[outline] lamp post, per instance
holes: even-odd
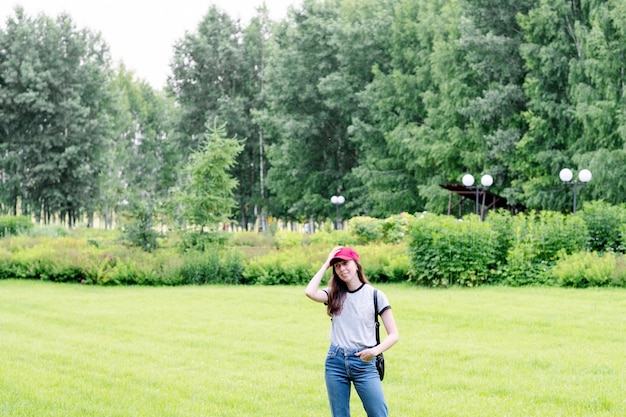
[[[339,206],[345,202],[345,197],[340,195],[338,196],[333,195],[331,198],[331,202],[336,208],[335,231],[336,230],[338,230],[339,207]]]
[[[474,213],[481,216],[481,220],[484,214],[482,210],[479,213],[479,193],[480,187],[474,186],[475,178],[470,174],[465,174],[462,178],[462,184],[471,189],[472,187],[475,191],[475,209]],[[493,184],[493,176],[486,174],[481,177],[481,184],[484,188],[483,187],[483,191],[487,188]],[[483,192],[483,210],[484,208],[485,193]]]
[[[575,181],[571,182],[573,178],[573,173],[569,168],[564,168],[559,172],[559,177],[565,184],[569,184],[573,185],[573,213],[576,214],[577,202],[577,191],[579,183],[583,186],[587,183],[592,179],[592,173],[588,169],[584,169],[579,172],[578,177],[579,181]]]

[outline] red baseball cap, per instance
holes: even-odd
[[[346,247],[343,247],[337,252],[333,258],[332,263],[336,262],[336,260],[353,260],[357,262],[359,262],[359,257],[357,253],[353,248],[345,246]]]

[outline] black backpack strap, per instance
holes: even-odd
[[[374,289],[373,297],[374,299],[375,318],[376,326],[375,324],[376,334],[376,339],[377,345],[380,344],[380,324],[378,318],[379,312],[378,310],[377,289]]]

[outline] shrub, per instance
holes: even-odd
[[[589,234],[589,250],[603,252],[605,251],[626,252],[626,241],[624,241],[623,229],[626,222],[626,207],[623,205],[613,206],[601,201],[584,202],[583,209],[579,212],[585,223]]]
[[[69,231],[66,227],[55,225],[44,225],[38,226],[33,228],[28,231],[27,235],[31,237],[64,237],[69,235]]]
[[[586,226],[581,217],[546,211],[512,216],[509,220],[509,237],[506,241],[508,248],[506,255],[506,262],[501,267],[502,274],[498,275],[503,284],[516,286],[548,283],[544,280],[546,272],[554,265],[561,253],[570,254],[585,248],[588,237]],[[501,231],[505,231],[504,226]],[[501,237],[500,242],[504,241]]]
[[[190,253],[185,256],[183,263],[180,269],[181,280],[183,284],[193,284],[197,285],[208,284],[239,284],[243,282],[243,260],[239,252],[235,251],[229,251],[221,253],[217,250],[200,253]]]
[[[500,266],[499,273],[495,275],[498,279],[493,279],[491,283],[501,283],[512,286],[520,286],[536,284],[540,283],[539,277],[541,276],[542,270],[545,271],[547,265],[537,261],[537,251],[531,242],[519,242],[507,252],[506,264]]]
[[[354,246],[358,244],[358,238],[350,232],[345,230],[335,230],[325,231],[321,230],[321,231],[311,234],[306,235],[304,242],[307,245],[320,248],[323,247],[329,248],[328,251],[333,247],[338,245],[345,246]]]
[[[216,247],[223,246],[228,242],[231,236],[229,233],[219,231],[215,232],[211,232],[196,230],[186,230],[179,233],[179,241],[175,244],[181,254],[190,251],[197,251],[202,252],[212,250]]]
[[[499,258],[504,257],[505,262],[499,265],[500,273],[495,276],[499,279],[493,283],[499,282],[507,285],[516,286],[530,285],[536,283],[540,270],[542,257],[539,247],[540,223],[536,221],[533,214],[529,215],[521,213],[515,216],[503,216],[498,219],[493,219],[498,228],[498,241],[500,245]],[[508,228],[504,224],[505,218],[508,224]]]
[[[586,248],[589,237],[587,228],[583,219],[577,216],[571,215],[565,215],[561,213],[549,211],[542,211],[528,217],[529,225],[534,221],[537,225],[536,229],[537,244],[539,259],[546,262],[553,263],[558,259],[559,253],[563,251],[568,254],[573,253]]]
[[[226,251],[221,254],[221,262],[220,275],[222,283],[227,284],[245,284],[243,273],[245,262],[242,252],[236,251],[231,251]]]
[[[243,271],[243,276],[246,283],[254,283],[264,285],[299,285],[309,281],[312,276],[317,272],[319,265],[314,265],[299,251],[289,251],[273,252],[258,258],[254,258],[247,263]]]
[[[181,268],[181,275],[183,283],[188,284],[193,284],[197,285],[215,282],[217,275],[218,277],[220,263],[218,253],[213,251],[207,251],[209,252],[195,253],[190,253],[186,256],[183,264]]]
[[[158,255],[146,253],[137,248],[128,248],[121,246],[109,246],[106,251],[94,245],[87,244],[84,239],[72,237],[51,238],[47,237],[30,238],[20,237],[8,241],[3,239],[0,251],[0,277],[7,278],[39,279],[60,282],[69,282],[104,285],[159,285],[177,283],[177,274],[169,265],[174,264],[177,257],[172,253],[161,251]]]
[[[33,228],[34,226],[32,222],[28,216],[0,216],[0,238],[10,236],[14,236],[25,232]]]
[[[153,217],[151,204],[142,202],[137,202],[130,205],[122,217],[122,233],[128,245],[140,247],[144,252],[150,252],[158,248],[158,232],[153,227]]]
[[[3,241],[0,258],[2,258],[0,275],[5,278],[40,279],[61,282],[80,282],[89,276],[84,267],[84,258],[96,256],[96,248],[85,244],[83,240],[72,238],[55,238],[45,237],[29,238],[22,236],[8,241]]]
[[[401,214],[389,217],[383,221],[382,230],[383,236],[382,240],[386,243],[399,243],[403,241],[411,222],[414,218],[413,216],[407,213],[401,213]]]
[[[491,272],[496,267],[496,234],[487,223],[480,221],[479,217],[472,215],[460,220],[447,216],[441,216],[430,214],[424,214],[411,225],[409,232],[411,240],[408,245],[409,249],[409,274],[416,283],[429,286],[446,286],[453,285],[472,286],[487,282]]]
[[[497,247],[498,249],[496,253],[497,261],[498,265],[505,265],[507,258],[507,254],[513,244],[514,238],[514,217],[510,211],[500,209],[498,210],[489,212],[485,221],[490,224],[492,229],[496,234]]]
[[[306,285],[325,260],[329,252],[335,244],[330,245],[324,244],[319,244],[302,248],[292,248],[270,253],[250,260],[245,265],[243,274],[245,282],[264,285]],[[376,245],[358,246],[354,245],[361,258],[364,271],[369,280],[373,282],[399,282],[408,280],[408,256],[405,245],[378,244]]]
[[[242,231],[238,232],[232,233],[230,239],[228,243],[234,246],[257,247],[270,247],[274,246],[274,236],[269,233],[263,233],[247,231]]]
[[[406,244],[377,244],[364,246],[357,248],[357,252],[359,253],[364,271],[369,280],[373,282],[404,282],[408,280],[409,276],[409,256]]]
[[[355,244],[361,245],[365,245],[378,242],[389,243],[399,243],[403,241],[406,234],[414,217],[407,213],[401,213],[382,220],[370,217],[361,216],[350,219],[349,224],[350,233],[355,237]]]
[[[274,236],[275,240],[275,246],[277,249],[286,248],[291,248],[298,247],[302,246],[303,242],[304,234],[285,230],[277,230]]]
[[[157,242],[158,233],[150,227],[150,222],[144,218],[128,224],[123,228],[123,233],[126,240],[130,245],[141,247],[145,252],[150,252],[158,248],[158,240]]]
[[[585,251],[563,256],[554,266],[549,273],[556,283],[561,286],[578,288],[604,286],[618,286],[622,287],[626,286],[626,261],[623,255],[608,252],[603,255],[596,252],[587,252]]]
[[[137,248],[126,248],[125,252],[119,252],[117,248],[109,248],[109,252],[100,254],[99,258],[93,260],[92,264],[86,266],[91,274],[91,280],[85,282],[102,285],[149,285],[153,286],[170,285],[179,285],[184,284],[180,272],[184,257],[172,250],[161,250],[147,253]]]
[[[383,221],[375,218],[361,216],[357,217],[353,217],[349,222],[349,227],[352,234],[357,237],[357,242],[362,245],[382,240],[383,236]]]
[[[150,268],[142,268],[142,263],[140,262],[128,260],[120,260],[117,264],[111,271],[112,272],[96,283],[103,285],[157,285],[157,281],[150,271]]]

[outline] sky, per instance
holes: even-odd
[[[183,38],[186,32],[195,32],[200,21],[212,4],[229,14],[234,19],[240,19],[244,25],[256,14],[256,8],[265,2],[271,18],[278,20],[284,18],[290,5],[300,5],[302,0],[130,0],[0,0],[0,27],[5,28],[7,19],[14,14],[14,8],[18,5],[23,7],[27,15],[35,16],[41,13],[53,18],[64,12],[70,15],[78,28],[88,28],[95,32],[100,32],[108,45],[114,62],[124,62],[126,68],[133,71],[138,78],[146,81],[159,90],[165,85],[173,52],[173,43]]]

